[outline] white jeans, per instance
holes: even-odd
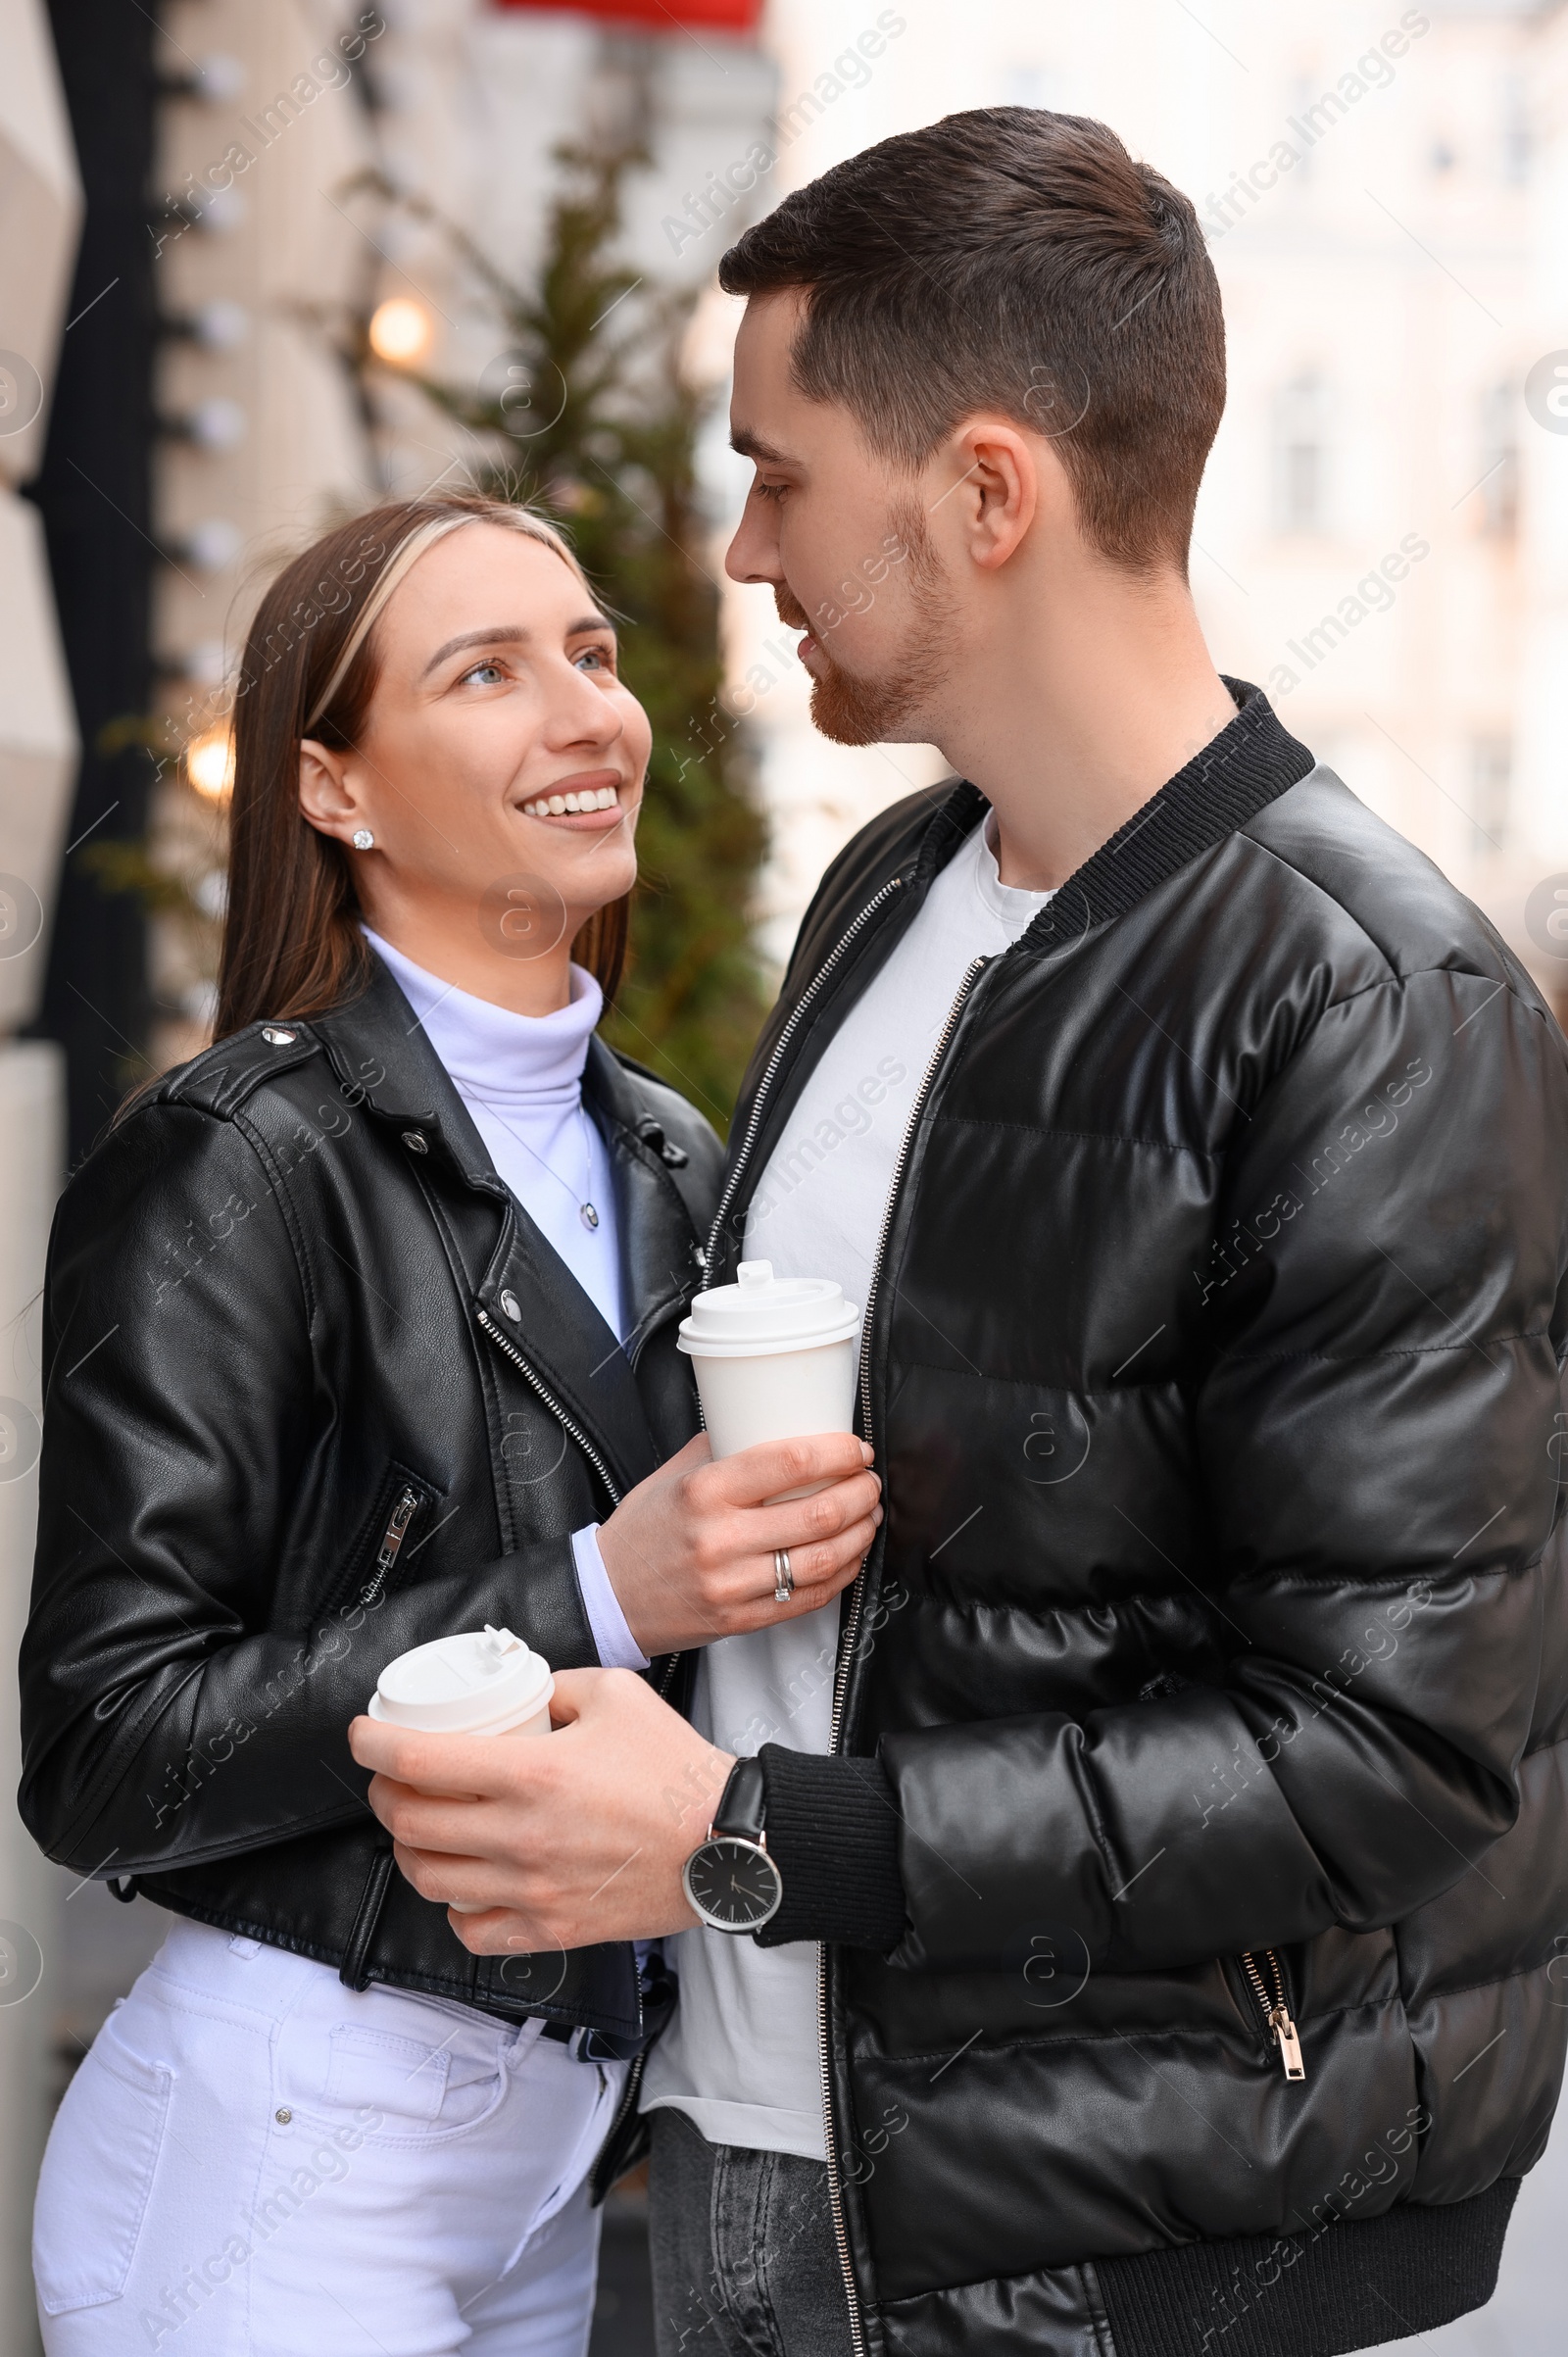
[[[68,2090],[48,2144],[35,2210],[34,2263],[47,2357],[125,2357],[143,2348],[180,2357],[584,2357],[597,2269],[598,2222],[582,2182],[609,2125],[625,2067],[579,2061],[531,2023],[508,2024],[460,2005],[378,1989],[355,1993],[321,1964],[182,1920],[101,2032]]]

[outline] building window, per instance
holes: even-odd
[[[1502,850],[1507,840],[1513,749],[1506,736],[1482,736],[1471,743],[1468,805],[1473,829],[1472,852],[1478,856]]]
[[[1517,530],[1519,461],[1517,428],[1519,396],[1513,385],[1501,384],[1489,389],[1482,397],[1480,445],[1482,528],[1490,537],[1511,538]]]
[[[1328,497],[1325,400],[1321,379],[1312,371],[1301,372],[1278,398],[1275,442],[1275,505],[1278,529],[1291,534],[1317,533],[1327,529]]]

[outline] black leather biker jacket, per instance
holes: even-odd
[[[568,1542],[698,1429],[695,1392],[674,1330],[700,1275],[697,1244],[712,1208],[722,1151],[708,1124],[669,1088],[592,1041],[583,1091],[612,1154],[631,1340],[624,1350],[498,1177],[463,1104],[380,961],[368,992],[325,1016],[248,1028],[164,1078],[110,1133],[72,1179],[57,1211],[47,1274],[40,1521],[32,1608],[23,1652],[24,1818],[47,1853],[84,1875],[129,1879],[162,1906],[334,1965],[355,1988],[381,1981],[510,2016],[540,2014],[636,2044],[646,2033],[630,1947],[618,1944],[521,1959],[474,1959],[397,1872],[345,1738],[388,1659],[453,1630],[507,1623],[560,1668],[595,1662]]]
[[[831,2170],[858,2345],[885,2357],[1320,2357],[1430,2329],[1489,2296],[1513,2192],[1545,2144],[1568,2035],[1568,1631],[1561,1504],[1568,1301],[1568,1058],[1540,994],[1478,912],[1298,744],[1252,690],[1233,723],[1067,883],[1012,949],[973,969],[936,1053],[905,1143],[867,1315],[860,1414],[886,1484],[887,1519],[844,1612],[835,1743],[886,1776],[880,1808],[857,1767],[768,1752],[768,1835],[798,1937],[826,1936]],[[824,879],[742,1099],[712,1281],[736,1259],[750,1194],[828,1037],[985,808],[962,784],[901,804],[864,830]],[[849,1944],[878,1841],[896,1854],[906,1918],[898,1944]]]

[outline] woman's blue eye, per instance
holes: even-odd
[[[504,676],[502,667],[498,663],[488,660],[470,667],[462,677],[459,683],[463,684],[481,679],[482,675],[488,674],[489,680],[498,680]]]
[[[613,669],[613,658],[610,649],[603,647],[593,647],[584,650],[574,661],[579,664],[590,663],[607,669]]]

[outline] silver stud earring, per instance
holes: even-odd
[[[354,847],[363,851],[372,848],[374,841],[373,833],[368,828],[362,827],[355,830],[352,839]]]

